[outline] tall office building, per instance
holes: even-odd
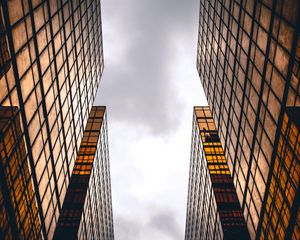
[[[34,192],[41,232],[44,239],[52,239],[67,190],[83,134],[103,70],[103,60],[100,0],[53,0],[41,1],[5,0],[0,2],[0,41],[1,45],[0,58],[0,106],[16,106],[15,118],[20,120],[20,129],[18,138],[24,139],[25,145],[23,154],[29,166],[29,172]]]
[[[105,107],[92,107],[87,123],[72,175],[58,223],[55,233],[54,239],[95,239],[114,240],[113,229],[113,221],[111,197],[109,164],[108,153],[108,149],[107,128]]]
[[[250,238],[246,225],[237,196],[225,157],[209,107],[195,107],[194,110],[192,140],[189,181],[187,210],[186,221],[185,240],[214,239],[241,239],[245,240]]]
[[[199,74],[220,138],[241,206],[252,239],[284,239],[300,239],[299,186],[300,159],[299,154],[299,129],[295,123],[297,118],[294,113],[300,105],[300,69],[299,65],[300,51],[300,40],[299,35],[300,23],[300,1],[284,0],[257,1],[253,0],[216,1],[200,0],[199,36],[197,58],[197,66]]]

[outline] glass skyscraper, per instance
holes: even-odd
[[[41,229],[40,233],[44,239],[52,239],[63,205],[82,140],[84,132],[103,71],[103,59],[101,15],[100,0],[48,0],[44,1],[20,0],[5,0],[0,3],[0,107],[14,107],[14,116],[15,122],[20,122],[17,134],[20,143],[24,140],[24,147],[20,147],[24,166],[19,167],[26,176],[21,191],[34,192],[34,198],[30,197],[26,206],[32,207],[31,214],[33,224],[38,218],[40,223],[35,226]],[[1,231],[3,214],[8,214],[1,210]],[[34,236],[35,230],[29,235]]]
[[[299,129],[295,123],[298,117],[294,114],[300,105],[300,70],[299,66],[300,50],[300,40],[299,35],[300,23],[300,2],[291,0],[275,1],[235,0],[231,1],[213,0],[215,1],[200,0],[199,32],[197,58],[197,68],[218,132],[224,151],[246,222],[252,239],[285,239],[299,239],[300,235],[299,190],[299,174],[300,170],[299,149]]]
[[[250,238],[233,183],[227,163],[209,107],[194,107],[192,139],[192,143],[189,180],[188,197],[185,236],[185,240],[214,239],[241,239],[245,240]]]
[[[54,239],[95,239],[114,240],[113,229],[113,222],[111,196],[109,163],[108,150],[107,127],[106,118],[106,111],[105,107],[97,107],[93,106],[89,116],[75,164],[72,175],[58,223],[54,237]]]

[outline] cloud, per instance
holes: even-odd
[[[115,239],[126,240],[151,240],[155,239],[164,240],[178,240],[184,238],[185,216],[191,129],[192,113],[192,106],[200,103],[202,94],[200,81],[195,67],[196,63],[196,56],[199,2],[194,0],[102,0],[102,15],[105,69],[94,105],[107,105],[110,155],[112,184],[112,193],[115,235]]]
[[[191,45],[195,43],[197,24],[195,16],[199,12],[194,7],[193,1],[158,0],[154,1],[142,0],[132,0],[128,1],[116,0],[107,2],[102,1],[102,8],[105,55],[105,68],[96,103],[106,104],[112,110],[111,121],[119,121],[141,127],[145,131],[150,134],[159,135],[169,134],[178,127],[180,120],[174,111],[180,112],[184,108],[184,104],[179,97],[176,87],[176,81],[186,81],[175,76],[173,70],[177,68],[183,53],[178,51],[181,37]],[[192,54],[196,56],[196,51]]]
[[[176,212],[173,210],[167,208],[163,208],[149,204],[147,206],[149,214],[145,218],[145,216],[138,218],[133,218],[133,216],[123,215],[117,215],[114,221],[115,223],[115,235],[119,240],[138,239],[151,240],[155,239],[166,240],[182,239],[183,237],[182,233],[180,230],[181,228],[176,220]]]
[[[117,216],[116,218],[115,216],[114,222],[115,230],[114,228],[115,238],[121,240],[137,239],[142,239],[142,226],[140,222],[135,220],[130,219],[127,217],[121,216]]]
[[[182,232],[178,229],[182,229],[181,228],[176,220],[176,216],[174,212],[169,209],[160,209],[160,211],[156,212],[152,217],[149,222],[149,224],[154,230],[162,233],[166,236],[171,237],[171,239],[180,239]]]

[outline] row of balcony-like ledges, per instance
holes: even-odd
[[[74,167],[69,187],[67,191],[61,214],[60,215],[54,237],[56,239],[61,239],[64,237],[68,237],[76,240],[81,219],[84,212],[84,204],[86,200],[87,190],[89,186],[91,173],[93,170],[93,166],[97,149],[98,141],[100,140],[101,128],[105,111],[105,107],[92,107],[82,139],[80,147]]]
[[[198,125],[206,161],[210,176],[215,198],[224,236],[224,239],[231,239],[235,238],[240,239],[250,239],[246,224],[245,222],[233,183],[221,143],[213,119],[212,115],[208,107],[195,107],[195,114],[197,118]]]

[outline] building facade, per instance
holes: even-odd
[[[24,140],[21,136],[21,131],[20,122],[18,116],[18,111],[16,107],[0,107],[0,231],[0,239],[41,239],[41,230],[37,207],[30,175],[30,173],[26,157],[26,152]]]
[[[187,210],[185,236],[185,240],[214,239],[250,239],[249,235],[233,183],[227,163],[209,107],[195,107],[194,110],[191,155],[189,181]]]
[[[9,0],[0,2],[0,41],[1,45],[0,60],[0,106],[17,107],[16,118],[20,118],[20,138],[24,139],[25,145],[24,157],[29,165],[29,172],[34,191],[41,232],[44,239],[52,239],[57,222],[61,211],[83,135],[103,70],[103,58],[101,24],[101,13],[100,0],[88,0],[68,1],[56,0],[38,1]]]
[[[214,1],[200,0],[199,32],[197,58],[197,68],[220,138],[246,222],[252,239],[272,239],[275,235],[279,239],[300,239],[300,228],[299,221],[300,217],[296,194],[299,189],[299,175],[293,172],[299,172],[299,148],[295,147],[299,142],[297,130],[287,130],[286,124],[295,120],[295,116],[288,114],[294,110],[289,110],[300,106],[300,69],[299,65],[300,51],[299,26],[300,18],[300,1],[285,0],[281,1],[272,0],[268,1],[243,0],[239,1]],[[281,152],[283,148],[290,150],[289,154]],[[291,131],[295,135],[286,135]]]
[[[274,169],[271,175],[271,179],[269,191],[266,202],[266,207],[263,213],[263,223],[261,231],[265,234],[266,238],[271,239],[275,237],[289,239],[299,239],[300,233],[300,210],[299,212],[300,198],[299,194],[300,190],[299,185],[300,168],[299,164],[300,154],[300,107],[288,107],[284,115],[274,165]]]
[[[93,106],[91,110],[83,136],[83,137],[67,192],[54,237],[54,239],[97,239],[114,240],[113,229],[113,220],[111,196],[110,172],[109,168],[108,145],[106,115],[106,108]]]

